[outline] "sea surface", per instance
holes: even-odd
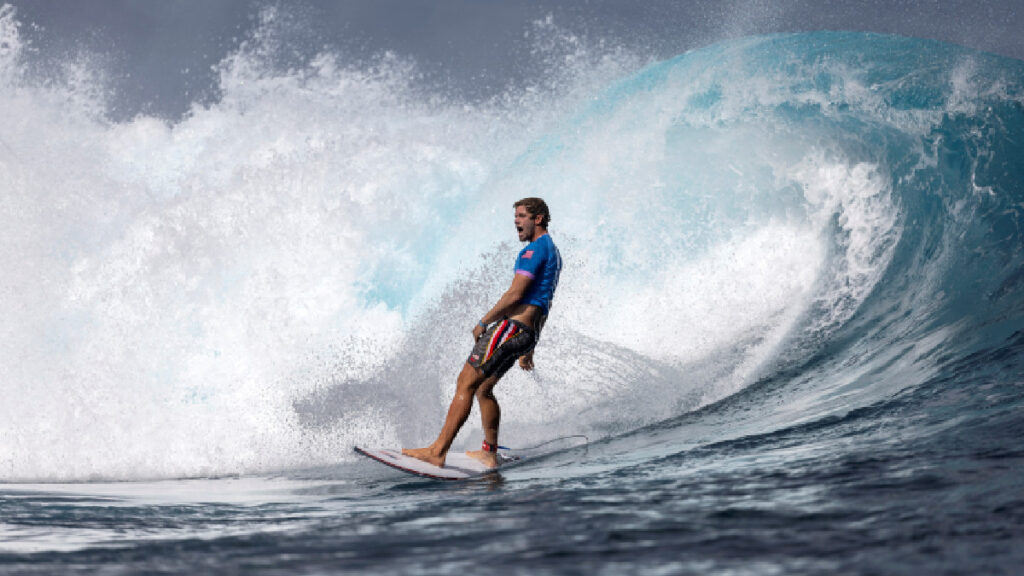
[[[172,122],[147,115],[111,121],[100,64],[82,56],[43,76],[27,63],[29,45],[13,9],[0,12],[0,573],[23,574],[453,574],[1018,574],[1024,559],[1024,62],[934,41],[859,33],[823,32],[732,39],[657,62],[570,43],[550,21],[534,30],[551,66],[537,81],[483,101],[464,101],[419,83],[415,64],[388,53],[360,67],[329,51],[282,63],[275,10],[262,11],[252,34],[218,65],[219,97]],[[424,446],[439,429],[477,319],[507,287],[516,251],[511,203],[534,194],[546,198],[566,268],[531,373],[513,370],[496,389],[503,411],[501,442],[525,457],[521,463],[479,480],[448,484],[408,476],[354,455],[353,446]],[[456,441],[456,449],[476,448],[482,435],[475,412]]]

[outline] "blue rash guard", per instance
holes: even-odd
[[[559,252],[549,234],[545,234],[529,244],[520,252],[515,265],[515,273],[523,275],[533,279],[519,303],[538,306],[547,315],[558,283],[562,265],[562,260]]]

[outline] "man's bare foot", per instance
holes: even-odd
[[[471,457],[481,462],[490,468],[498,468],[500,465],[500,461],[496,453],[480,450],[474,451],[467,451],[466,454]]]
[[[447,456],[443,454],[438,455],[429,447],[425,448],[409,449],[402,449],[403,454],[412,457],[439,467],[443,467]]]

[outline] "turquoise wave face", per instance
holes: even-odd
[[[658,63],[608,88],[517,160],[509,187],[551,194],[568,206],[569,217],[596,224],[585,243],[615,284],[660,282],[667,267],[712,253],[723,244],[771,228],[773,238],[785,244],[787,232],[818,245],[820,262],[796,263],[819,267],[798,334],[813,335],[816,342],[847,325],[857,314],[912,314],[923,330],[1001,314],[998,302],[1013,303],[1020,253],[1022,169],[1021,148],[1024,63],[933,41],[853,33],[816,33],[753,38],[720,44]],[[633,295],[623,288],[624,301]]]

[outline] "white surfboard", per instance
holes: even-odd
[[[356,446],[355,451],[360,454],[383,464],[410,474],[441,480],[462,480],[477,477],[497,471],[498,469],[490,468],[479,461],[462,452],[453,451],[448,453],[444,467],[436,466],[409,456],[403,455],[400,450],[363,448]],[[503,464],[518,461],[520,458],[498,454]]]

